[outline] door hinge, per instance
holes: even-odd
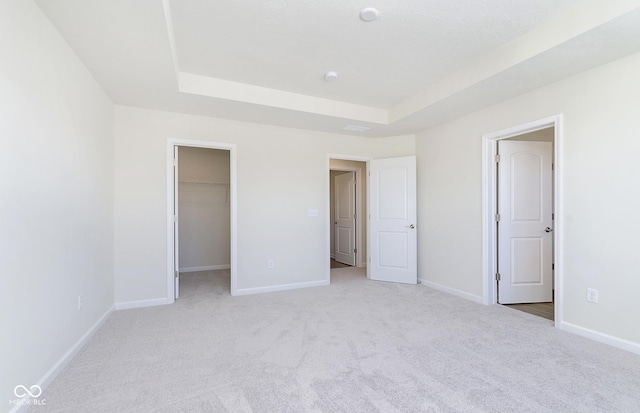
[[[179,271],[175,270],[174,273],[174,278],[178,278],[179,276]]]
[[[173,215],[173,221],[174,223],[178,222],[178,217],[177,215]]]
[[[358,248],[354,249],[354,253],[357,253],[357,249]]]
[[[495,215],[495,221],[498,222],[500,221],[500,215],[501,214],[497,213]]]
[[[555,264],[553,262],[552,264],[552,270],[556,269],[555,268]]]
[[[495,278],[496,276],[496,281],[500,281],[501,280],[501,276],[500,273],[496,273]]]
[[[498,163],[500,162],[500,156],[501,155],[497,154],[495,156],[495,162]]]
[[[353,218],[356,219],[357,219],[357,213],[354,213],[354,214]]]

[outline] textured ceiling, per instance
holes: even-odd
[[[580,0],[518,0],[504,1],[490,0],[456,1],[447,0],[357,1],[334,0],[314,1],[285,0],[277,1],[249,0],[231,2],[203,0],[174,1],[171,5],[178,59],[181,69],[185,72],[370,106],[386,108],[393,106],[457,68],[523,34],[554,13],[563,12]],[[376,6],[380,12],[379,20],[371,23],[363,23],[357,13],[366,6]],[[338,70],[340,82],[326,83],[322,77],[327,70]]]
[[[411,133],[636,51],[640,51],[640,0],[456,0],[214,0],[36,0],[39,6],[117,104],[373,137]],[[357,16],[363,7],[376,7],[381,12],[378,20],[364,24]],[[345,124],[363,125],[372,128],[364,133],[343,131]],[[327,70],[338,70],[339,81],[327,82],[322,78]]]

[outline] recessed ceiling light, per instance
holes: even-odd
[[[378,10],[374,8],[364,8],[360,13],[360,18],[365,22],[371,22],[377,19],[377,18],[379,14]]]
[[[343,130],[358,132],[364,132],[370,129],[371,128],[363,126],[357,125],[352,125],[350,124],[343,127]]]
[[[335,81],[338,79],[338,75],[336,71],[328,71],[325,75],[325,80],[331,82]]]

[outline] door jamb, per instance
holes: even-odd
[[[368,174],[371,157],[366,157],[338,154],[327,154],[326,159],[326,189],[325,194],[326,204],[326,220],[327,224],[326,229],[326,250],[325,257],[330,257],[331,225],[332,225],[329,212],[331,207],[330,186],[330,170],[351,171],[355,172],[356,178],[356,185],[361,184],[362,178],[360,175],[360,168],[340,167],[331,167],[331,160],[339,160],[361,162],[365,163],[365,168],[361,173]],[[356,247],[358,251],[356,254],[356,267],[362,267],[362,251],[366,249],[368,258],[370,253],[368,240],[369,236],[367,230],[367,239],[365,240],[360,236],[357,237]],[[369,209],[369,192],[366,187],[366,201],[362,200],[361,192],[364,188],[360,187],[356,192],[356,204],[365,202],[367,212]],[[356,235],[362,234],[362,226],[367,218],[366,216],[356,220]],[[330,261],[327,261],[326,274],[326,279],[330,282]],[[367,271],[367,277],[369,276]]]
[[[562,185],[562,164],[563,132],[562,127],[563,115],[559,114],[520,125],[486,134],[482,136],[483,148],[482,173],[482,248],[483,270],[483,304],[488,305],[497,304],[497,284],[494,279],[497,267],[497,236],[495,222],[497,187],[497,172],[495,166],[495,158],[497,154],[497,141],[550,127],[554,127],[554,156],[553,160],[554,168],[553,180],[554,188],[553,206],[554,218],[554,322],[556,327],[560,327],[563,319],[562,305],[563,301],[563,219],[563,199],[564,195]]]
[[[176,146],[191,147],[196,147],[229,151],[230,163],[230,245],[230,265],[231,295],[237,295],[237,183],[236,160],[236,145],[227,143],[193,140],[168,138],[167,141],[167,200],[167,303],[171,304],[175,301],[174,290],[175,286],[174,281],[174,266],[175,262],[174,239],[173,216],[172,212],[175,199],[175,184],[173,176],[173,166],[174,149]]]

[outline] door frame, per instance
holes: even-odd
[[[552,116],[509,128],[489,133],[482,136],[483,151],[482,164],[482,243],[483,275],[483,303],[487,305],[497,304],[497,283],[495,277],[498,268],[497,259],[497,234],[495,222],[495,216],[497,209],[497,170],[495,161],[497,153],[497,141],[547,128],[554,127],[553,160],[554,169],[553,180],[554,193],[553,200],[554,226],[554,322],[556,327],[560,327],[563,319],[563,258],[563,200],[564,196],[562,184],[563,180],[562,150],[563,146],[562,114]]]
[[[368,174],[369,168],[369,163],[372,157],[367,157],[339,154],[326,154],[326,189],[325,194],[326,204],[326,252],[325,256],[329,259],[331,252],[330,248],[331,236],[331,227],[332,223],[330,217],[331,199],[330,192],[331,188],[330,181],[331,183],[330,170],[340,171],[355,172],[356,178],[356,186],[361,185],[362,179],[361,173]],[[358,252],[356,254],[356,267],[360,267],[367,264],[362,262],[362,252],[367,250],[367,257],[370,257],[369,240],[369,231],[365,240],[361,238],[363,221],[368,218],[366,216],[361,219],[356,219],[356,248]],[[363,162],[365,165],[363,172],[360,168],[352,167],[331,167],[331,159],[348,161]],[[362,192],[363,188],[361,186],[356,191],[356,205],[360,205],[364,202],[366,206],[366,210],[369,211],[369,192],[367,187],[366,194],[366,200],[362,201]],[[326,269],[326,279],[330,282],[330,260],[327,260]],[[367,271],[367,278],[369,276]]]
[[[166,162],[167,170],[167,303],[175,303],[175,295],[174,271],[175,261],[173,208],[175,200],[176,187],[173,175],[174,161],[174,149],[176,146],[183,147],[193,147],[223,150],[229,151],[230,163],[230,185],[229,189],[230,197],[230,263],[231,295],[237,295],[237,182],[236,159],[236,145],[227,143],[171,138],[167,138]]]

